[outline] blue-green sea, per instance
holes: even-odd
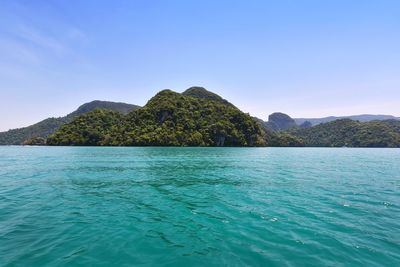
[[[267,266],[400,266],[400,149],[300,148],[230,148],[78,147],[0,147],[0,266]]]

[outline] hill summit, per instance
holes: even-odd
[[[87,113],[79,117],[70,123],[63,126],[54,134],[49,137],[48,144],[53,145],[136,145],[145,146],[149,145],[160,146],[263,146],[267,143],[264,137],[265,133],[260,124],[219,96],[200,87],[192,87],[181,94],[167,89],[161,91],[151,98],[144,107],[124,115],[116,112],[99,110]]]
[[[228,101],[224,99],[220,96],[214,93],[207,90],[203,87],[195,86],[189,88],[182,93],[182,95],[189,96],[193,97],[206,99],[213,100],[225,103],[229,103]]]
[[[130,104],[116,102],[95,100],[84,104],[78,107],[78,109],[67,115],[63,117],[54,118],[48,118],[30,126],[25,127],[11,130],[4,132],[0,132],[0,145],[15,145],[28,144],[33,143],[39,143],[34,140],[39,140],[46,139],[48,135],[52,134],[64,124],[70,122],[75,118],[81,115],[94,110],[99,109],[106,109],[111,110],[125,114],[131,111],[139,108],[139,106]]]
[[[286,114],[278,112],[269,115],[268,123],[267,121],[265,125],[268,129],[269,128],[274,131],[285,131],[289,129],[293,128],[297,126],[295,120]]]

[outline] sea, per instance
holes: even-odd
[[[0,266],[263,266],[400,266],[400,149],[358,148],[202,148],[180,147],[59,147],[1,146],[0,151]]]

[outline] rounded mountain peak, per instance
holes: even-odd
[[[284,113],[278,112],[276,112],[269,115],[269,120],[281,120],[292,121],[293,119],[288,115]]]
[[[194,86],[189,88],[182,93],[182,95],[194,97],[198,98],[202,98],[209,99],[213,100],[227,102],[223,98],[216,94],[210,91],[209,91],[203,87],[198,86]]]
[[[269,116],[267,124],[269,128],[275,131],[284,131],[297,126],[294,120],[289,115],[279,112],[275,112]]]

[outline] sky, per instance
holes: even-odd
[[[64,116],[82,104],[94,100],[107,100],[143,105],[158,91],[169,88],[180,93],[191,86],[202,86],[222,96],[244,111],[265,120],[269,114],[278,111],[286,113],[293,117],[322,117],[332,115],[377,114],[400,115],[400,1],[369,0],[240,0],[157,0],[104,1],[98,0],[72,1],[33,1],[1,0],[0,5],[0,131],[30,125],[48,117]]]

